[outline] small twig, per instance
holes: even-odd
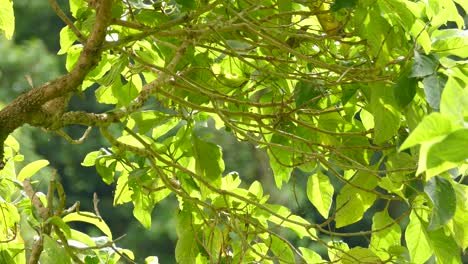
[[[69,135],[64,132],[65,131],[59,130],[55,131],[58,135],[64,138],[68,142],[72,144],[82,144],[87,137],[88,137],[90,132],[91,132],[92,128],[93,127],[89,126],[80,138],[76,140],[71,138]]]
[[[98,206],[99,200],[96,192],[94,192],[93,197],[93,202],[95,214],[100,218],[102,219],[101,215],[99,211]]]
[[[69,28],[70,28],[80,41],[80,42],[84,44],[88,41],[87,40],[83,35],[75,26],[73,23],[66,15],[62,10],[55,0],[48,0],[49,3],[52,8],[55,12]]]

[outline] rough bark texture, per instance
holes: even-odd
[[[93,29],[86,42],[78,60],[74,68],[67,74],[33,89],[19,96],[0,111],[0,170],[4,165],[4,155],[3,151],[4,143],[9,134],[22,125],[27,123],[38,127],[42,127],[50,129],[59,129],[62,125],[60,118],[63,114],[69,98],[79,87],[88,73],[95,67],[100,60],[101,48],[105,42],[106,30],[111,20],[111,12],[113,0],[99,0],[96,6],[96,21]]]

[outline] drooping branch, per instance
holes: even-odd
[[[64,108],[68,103],[68,99],[73,92],[77,89],[84,79],[87,74],[95,67],[100,60],[100,55],[102,51],[102,46],[105,40],[106,30],[111,21],[112,0],[100,0],[96,7],[96,21],[87,41],[84,46],[76,64],[70,72],[58,78],[33,89],[19,96],[13,101],[0,111],[0,169],[4,166],[3,157],[3,143],[9,134],[22,125],[28,123],[35,126],[56,129],[60,127],[54,127],[54,120],[57,120],[63,112],[57,111],[62,109],[53,109],[49,111],[42,106],[50,105],[58,105]]]

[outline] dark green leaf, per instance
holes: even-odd
[[[192,133],[192,139],[193,151],[196,164],[196,169],[199,174],[203,175],[206,179],[212,183],[216,183],[216,185],[219,185],[221,176],[224,171],[224,163],[222,159],[222,152],[220,146],[210,142],[205,141],[199,138],[196,133]]]
[[[441,107],[440,106],[441,95],[447,81],[447,77],[445,75],[437,74],[434,74],[427,76],[423,79],[424,91],[426,98],[427,101],[431,107],[432,108],[437,110]]]
[[[332,5],[331,7],[331,11],[337,11],[343,8],[349,9],[353,9],[356,5],[357,4],[357,0],[335,0]]]
[[[419,77],[417,78],[424,77],[429,75],[433,75],[436,71],[439,65],[438,56],[431,54],[427,55],[418,53],[419,52],[415,52],[414,59],[414,63],[412,67],[411,73],[409,77]]]
[[[7,250],[1,250],[0,253],[0,263],[9,264],[16,264],[15,260],[12,257]]]
[[[456,197],[454,189],[450,182],[446,179],[439,176],[435,176],[430,179],[426,185],[424,191],[428,196],[432,202],[432,212],[428,230],[435,230],[446,224],[446,223],[452,219],[455,213],[456,205]]]
[[[320,88],[312,83],[308,82],[300,81],[296,84],[294,91],[294,97],[296,105],[297,108],[310,107],[316,104],[318,100],[317,101],[317,97],[321,95]]]
[[[403,108],[409,104],[413,99],[416,93],[417,82],[416,78],[414,78],[410,76],[408,71],[406,71],[398,80],[396,84],[393,86],[394,96],[396,101],[401,108]]]
[[[116,161],[115,160],[108,164],[106,158],[99,158],[96,163],[96,169],[102,178],[105,183],[109,185],[114,181],[114,173],[116,165]]]

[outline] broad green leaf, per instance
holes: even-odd
[[[405,233],[405,240],[413,263],[424,263],[432,254],[432,250],[430,247],[428,240],[429,239],[424,229],[426,228],[420,220],[414,211],[410,214],[410,220],[406,228]]]
[[[451,116],[458,123],[463,123],[466,117],[468,117],[468,89],[463,87],[464,84],[460,83],[454,78],[449,78],[446,85],[441,97],[440,108],[440,113]]]
[[[287,207],[279,205],[267,204],[266,207],[282,217],[278,217],[272,214],[267,220],[279,226],[288,228],[295,232],[301,239],[305,236],[315,239],[316,237],[316,233],[315,229],[306,229],[306,226],[311,225],[308,221],[303,218],[293,214]],[[289,222],[284,219],[288,219],[292,221],[297,222],[295,223]],[[300,223],[302,224],[295,224]]]
[[[427,153],[427,157],[426,164],[427,168],[430,169],[440,165],[445,162],[456,163],[462,162],[468,159],[468,129],[459,129],[449,134],[442,140],[431,145]]]
[[[137,190],[134,190],[132,195],[131,196],[134,205],[133,214],[136,219],[147,229],[151,229],[152,219],[151,214],[154,207],[154,203],[152,203],[147,195],[147,194],[142,193],[141,189]]]
[[[169,118],[161,113],[162,112],[157,111],[147,110],[148,111],[143,111],[135,112],[131,114],[131,118],[136,121],[135,122],[138,128],[138,132],[141,134],[145,134],[146,133],[153,127],[158,125],[163,121]]]
[[[61,55],[67,53],[68,50],[73,44],[77,39],[76,35],[73,32],[68,26],[66,26],[60,30],[60,50],[56,53],[59,55]]]
[[[372,231],[371,240],[369,248],[378,255],[381,259],[388,259],[389,255],[388,253],[389,249],[393,246],[399,246],[401,238],[401,229],[398,223],[393,219],[389,216],[387,210],[375,213],[372,220]]]
[[[145,258],[145,264],[159,264],[159,260],[157,256],[149,256]]]
[[[109,228],[105,222],[99,217],[93,213],[91,212],[79,211],[81,212],[74,212],[69,214],[64,217],[63,216],[63,221],[66,223],[75,221],[88,223],[93,225],[100,229],[109,239],[112,239],[112,234]]]
[[[308,248],[300,247],[299,248],[302,254],[302,256],[307,262],[308,263],[320,263],[324,262],[324,261],[320,255],[314,251]]]
[[[58,227],[63,231],[64,231],[68,238],[69,237],[71,236],[71,229],[63,220],[63,219],[57,216],[53,216],[49,218],[48,218],[46,222],[47,223],[51,223]]]
[[[296,85],[294,91],[294,96],[296,107],[297,108],[304,108],[308,107],[313,106],[318,103],[317,102],[317,98],[322,95],[322,93],[319,86],[313,83],[309,82],[299,81]]]
[[[121,204],[127,203],[132,201],[131,197],[133,193],[133,191],[130,187],[128,181],[128,174],[125,170],[118,178],[117,181],[113,203],[114,206]]]
[[[269,162],[274,175],[275,182],[277,187],[281,189],[283,182],[288,182],[292,173],[293,169],[291,165],[291,153],[282,149],[278,147],[270,147],[267,152],[269,157]],[[274,134],[271,139],[272,143],[284,145],[288,146],[290,144],[289,140],[282,136]]]
[[[25,179],[29,178],[39,171],[41,169],[49,165],[49,161],[45,160],[38,160],[33,162],[32,162],[25,166],[19,173],[17,177],[18,180],[21,181],[25,180]]]
[[[189,210],[184,208],[182,211],[179,211],[176,217],[176,230],[178,238],[176,245],[175,252],[175,256],[178,263],[185,263],[190,264],[194,263],[199,251],[196,236],[198,236],[194,229],[192,214]]]
[[[65,264],[72,263],[71,260],[64,247],[58,244],[58,242],[46,235],[43,236],[44,242],[44,249],[40,256],[40,263],[61,263]]]
[[[136,98],[141,90],[142,85],[141,80],[138,76],[132,76],[127,82],[126,84],[122,85],[121,85],[116,82],[111,86],[112,88],[112,93],[117,99],[119,103],[118,105],[121,106],[128,106],[132,100]]]
[[[376,176],[367,173],[359,172],[350,181],[353,185],[358,186],[366,190],[356,188],[347,183],[340,191],[336,199],[336,214],[335,219],[337,228],[343,227],[359,221],[363,216],[367,209],[373,204],[377,197],[372,191],[377,185],[377,180]]]
[[[69,0],[70,10],[71,14],[72,12],[73,17],[78,18],[78,10],[82,9],[80,8],[84,8],[88,5],[87,4],[84,0]]]
[[[13,258],[8,251],[9,250],[0,250],[0,259],[1,263],[10,264],[17,264]]]
[[[95,168],[101,177],[103,181],[104,182],[109,185],[114,181],[115,172],[115,168],[117,164],[117,160],[109,160],[105,157],[102,157],[96,160]]]
[[[452,235],[460,248],[464,251],[468,246],[468,220],[467,222],[468,216],[468,186],[458,183],[454,183],[454,187],[456,194],[456,202],[457,206],[453,220]]]
[[[375,144],[381,144],[392,138],[396,133],[399,127],[400,123],[400,111],[397,109],[394,95],[392,87],[388,87],[382,83],[381,86],[376,85],[371,87],[371,103],[372,113],[374,117],[374,121],[375,125],[374,129],[375,133]]]
[[[445,29],[443,30],[439,30],[433,33],[432,37],[433,39],[432,48],[433,52],[437,53],[440,56],[446,56],[453,55],[464,58],[468,57],[468,50],[465,48],[468,44],[468,34],[465,30],[455,29]]]
[[[408,137],[400,147],[400,151],[419,144],[439,138],[441,139],[446,135],[452,131],[452,122],[448,117],[436,112],[434,112],[424,118],[418,126],[412,131]]]
[[[93,151],[88,153],[85,157],[82,163],[81,164],[82,166],[89,167],[93,166],[96,164],[96,160],[101,154],[102,156],[102,152],[100,150],[98,151]]]
[[[440,103],[442,92],[444,88],[447,81],[447,79],[445,75],[437,74],[431,74],[433,75],[426,76],[423,80],[424,91],[426,98],[426,100],[432,108],[437,110],[440,109]]]
[[[333,185],[330,182],[329,178],[321,172],[320,167],[316,174],[309,176],[307,183],[307,196],[309,200],[316,208],[322,216],[326,219],[328,218],[329,212],[332,202],[334,191]]]
[[[451,0],[444,1],[434,0],[429,0],[426,6],[426,13],[431,22],[431,26],[437,28],[442,25],[446,24],[449,21],[447,20],[454,21],[457,23],[458,28],[462,28],[464,24],[463,18],[459,14],[454,2]]]
[[[341,260],[341,264],[351,264],[370,263],[381,263],[382,260],[373,252],[369,249],[367,248],[363,248],[358,246],[351,249],[346,252],[343,256]]]
[[[393,86],[395,99],[398,105],[402,108],[406,107],[413,99],[416,93],[417,83],[417,82],[416,78],[409,76],[410,71],[408,71],[402,75],[398,80],[396,84]]]
[[[4,141],[5,146],[9,146],[10,147],[16,152],[18,152],[20,148],[19,142],[11,135],[9,135],[5,141],[5,143]]]
[[[348,244],[342,241],[330,241],[327,243],[328,251],[328,256],[331,262],[339,262],[342,258],[342,257],[345,253],[345,252],[349,250],[349,248]]]
[[[295,261],[294,255],[292,250],[291,249],[290,244],[275,236],[271,236],[269,240],[266,241],[266,243],[275,256],[279,261],[281,263],[294,263]]]
[[[205,141],[199,138],[197,134],[192,132],[192,137],[193,151],[196,164],[197,173],[207,178],[206,179],[210,182],[216,185],[216,186],[220,186],[221,182],[220,180],[225,168],[224,166],[224,162],[222,159],[222,152],[221,147],[213,143]]]
[[[456,197],[455,192],[451,184],[448,180],[444,178],[439,176],[435,176],[430,179],[424,188],[424,191],[428,196],[432,202],[432,212],[428,229],[431,230],[435,230],[446,224],[446,223],[452,219],[455,213],[456,205]]]
[[[436,258],[436,263],[453,264],[462,264],[460,255],[460,251],[455,241],[451,235],[445,234],[444,228],[440,228],[433,231],[428,232],[429,241]]]
[[[425,77],[431,75],[433,75],[436,71],[439,65],[439,62],[437,56],[432,54],[426,55],[415,52],[414,57],[414,63],[412,67],[410,77],[419,77],[417,78]]]
[[[13,35],[15,27],[15,20],[13,6],[13,1],[11,0],[0,0],[0,32],[3,31],[7,39],[11,39]]]

